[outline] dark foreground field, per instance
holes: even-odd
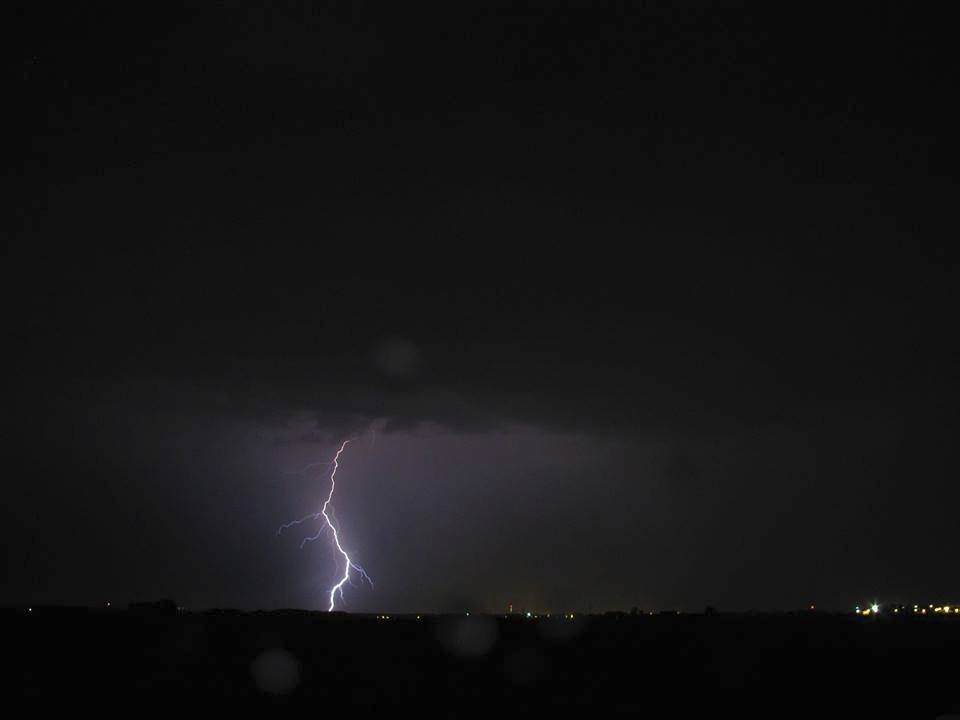
[[[264,710],[309,707],[325,716],[341,708],[351,715],[418,709],[450,716],[544,708],[551,717],[595,709],[662,717],[714,717],[733,709],[738,717],[934,718],[960,711],[960,622],[946,619],[863,618],[825,615],[794,616],[674,615],[530,619],[456,616],[387,619],[294,612],[240,614],[225,612],[172,615],[34,609],[1,613],[9,695],[30,698],[32,707],[63,703],[75,709],[86,707],[181,711],[210,703]]]

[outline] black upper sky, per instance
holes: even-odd
[[[5,290],[6,374],[2,602],[104,602],[170,595],[191,606],[320,606],[334,565],[328,548],[273,535],[278,524],[316,509],[326,479],[290,471],[330,456],[343,437],[361,437],[345,460],[337,507],[345,537],[378,585],[349,591],[348,607],[360,610],[498,609],[508,602],[555,609],[643,605],[753,607],[838,606],[871,597],[956,599],[960,586],[953,565],[957,414],[954,112],[957,66],[936,11],[892,3],[784,7],[778,4],[536,3],[430,8],[350,2],[102,8],[34,6],[20,13],[7,46],[8,136]]]

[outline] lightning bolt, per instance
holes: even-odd
[[[333,542],[337,550],[343,559],[344,565],[343,575],[335,585],[330,589],[328,611],[334,611],[337,594],[343,601],[343,586],[348,582],[353,586],[353,580],[350,573],[351,569],[356,571],[362,580],[367,581],[373,588],[373,581],[359,564],[353,562],[348,554],[341,545],[335,515],[331,517],[334,511],[331,504],[336,487],[336,475],[339,468],[339,460],[346,447],[354,438],[343,441],[332,461],[325,463],[329,468],[332,464],[332,471],[329,478],[330,482],[330,489],[327,497],[320,511],[282,525],[278,528],[277,535],[281,534],[284,530],[308,521],[313,521],[323,518],[324,522],[315,535],[306,537],[301,542],[301,548],[308,542],[318,539],[324,531],[329,530],[332,534]],[[302,472],[324,463],[315,463],[306,467]]]

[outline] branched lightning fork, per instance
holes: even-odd
[[[343,586],[348,582],[353,583],[350,572],[351,569],[355,570],[361,578],[369,583],[373,588],[373,582],[363,568],[352,560],[341,545],[335,521],[328,512],[333,513],[331,503],[336,487],[335,477],[339,468],[339,458],[352,439],[347,439],[342,444],[331,462],[325,465],[333,467],[330,477],[330,489],[327,497],[320,511],[282,525],[276,533],[281,534],[284,530],[307,521],[323,518],[324,523],[315,535],[306,537],[302,540],[300,547],[311,541],[316,540],[328,528],[332,534],[334,545],[344,560],[344,570],[343,575],[337,583],[330,589],[328,611],[334,611],[337,593],[343,601]],[[314,467],[324,463],[315,463],[307,466],[304,470]]]

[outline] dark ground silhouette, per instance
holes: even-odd
[[[326,717],[335,709],[356,715],[413,709],[453,716],[540,708],[559,716],[594,709],[647,714],[653,717],[711,717],[732,709],[740,717],[933,718],[960,710],[960,621],[950,618],[866,618],[828,614],[764,615],[613,615],[532,620],[517,617],[467,616],[391,617],[332,615],[299,611],[178,613],[165,605],[145,605],[122,612],[39,608],[0,612],[13,697],[29,698],[34,707],[46,704],[176,710],[212,703],[256,709],[311,707]]]

